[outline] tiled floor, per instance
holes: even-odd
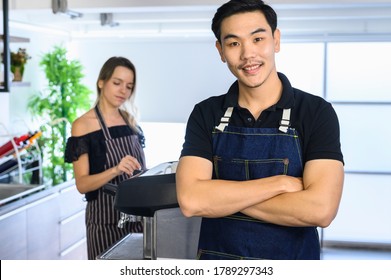
[[[322,248],[322,253],[321,258],[324,260],[391,260],[391,250],[382,250],[374,249],[372,250],[358,249],[338,248],[330,247]]]

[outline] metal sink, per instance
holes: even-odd
[[[23,197],[29,194],[37,191],[40,190],[45,187],[44,185],[38,186],[40,185],[34,185],[12,184],[0,184],[0,205],[2,205],[13,200]]]

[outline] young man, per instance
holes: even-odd
[[[198,255],[198,259],[320,259],[320,246],[316,227],[327,227],[336,216],[341,197],[344,177],[343,158],[341,151],[338,119],[331,105],[321,98],[291,87],[287,78],[276,70],[275,55],[280,50],[280,32],[277,28],[277,16],[272,8],[259,0],[232,0],[221,6],[213,18],[212,29],[217,39],[216,46],[223,61],[237,79],[226,94],[210,98],[196,105],[188,121],[185,139],[177,171],[177,197],[184,216],[202,216]]]

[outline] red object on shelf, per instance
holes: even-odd
[[[42,134],[42,132],[41,131],[37,131],[34,133],[29,135],[31,136],[26,140],[24,144],[25,144],[24,146],[20,147],[19,151],[21,151],[25,149],[27,149],[32,145],[33,145],[37,138],[38,139]]]
[[[2,157],[11,153],[14,151],[14,146],[11,140],[7,142],[0,147],[0,157]],[[15,143],[15,144],[17,147],[25,141],[31,137],[30,132],[19,137],[14,137],[13,140]]]

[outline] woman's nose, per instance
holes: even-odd
[[[126,85],[125,84],[121,86],[121,91],[125,93],[129,92],[128,91],[128,89]]]

